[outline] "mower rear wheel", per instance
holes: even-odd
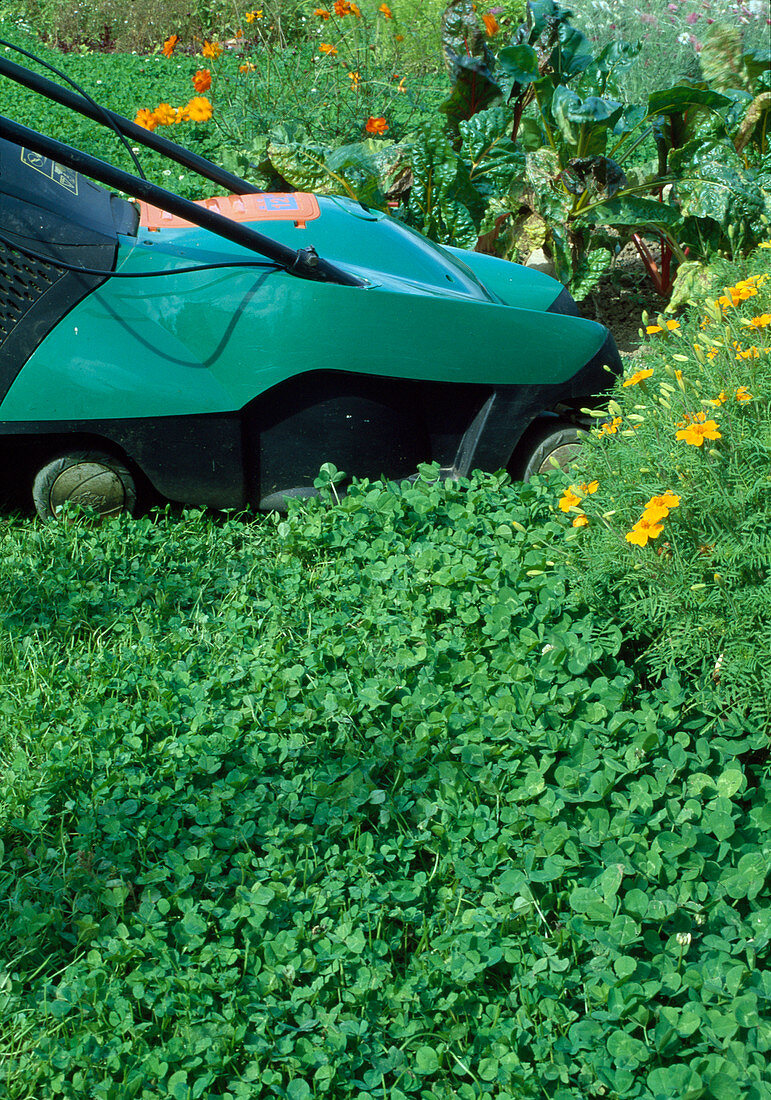
[[[48,463],[37,474],[34,480],[32,494],[35,507],[41,518],[47,521],[57,518],[66,501],[91,508],[100,517],[132,512],[136,503],[136,490],[133,477],[125,465],[111,456],[98,452],[89,451],[66,454]]]
[[[543,427],[541,431],[530,439],[528,452],[520,463],[521,479],[526,482],[535,474],[546,474],[556,465],[565,470],[580,454],[582,438],[587,434],[569,422],[555,421]]]

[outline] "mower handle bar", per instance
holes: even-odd
[[[241,178],[221,168],[209,160],[188,150],[174,142],[136,124],[128,119],[81,96],[47,78],[35,73],[16,63],[0,56],[0,74],[50,99],[107,127],[116,129],[126,137],[156,151],[235,194],[245,194],[256,193],[260,190]]]
[[[331,282],[346,286],[359,287],[367,285],[365,281],[318,256],[313,248],[295,250],[228,218],[122,170],[77,149],[18,124],[0,115],[0,137],[37,153],[99,182],[122,191],[136,199],[147,202],[269,259],[291,274],[311,280]]]

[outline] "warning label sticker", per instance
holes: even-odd
[[[21,152],[22,163],[44,175],[73,194],[78,195],[78,178],[77,173],[33,151],[23,148]]]

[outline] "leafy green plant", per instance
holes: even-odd
[[[758,250],[748,273],[682,322],[662,320],[648,327],[652,346],[635,371],[617,386],[607,421],[587,444],[576,478],[586,487],[595,479],[593,493],[575,488],[562,498],[561,508],[579,527],[570,530],[569,555],[580,590],[593,605],[609,607],[643,645],[645,667],[658,676],[666,669],[687,669],[702,692],[771,722],[771,689],[771,590],[768,572],[768,475],[771,441],[768,356],[771,351],[771,291],[766,250]]]

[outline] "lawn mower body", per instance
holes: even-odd
[[[578,316],[567,290],[547,276],[491,257],[437,246],[388,215],[343,198],[299,194],[233,194],[179,207],[159,188],[148,193],[159,202],[128,201],[44,153],[26,144],[0,139],[0,440],[30,460],[15,465],[33,474],[45,460],[70,452],[111,454],[166,499],[199,505],[281,507],[287,496],[309,494],[323,462],[360,477],[408,478],[421,462],[436,461],[448,477],[515,464],[518,451],[550,417],[568,418],[606,388],[621,362],[606,328]],[[224,224],[253,230],[299,262],[282,266],[218,232]],[[211,214],[217,228],[195,224]],[[321,262],[333,275],[313,276]]]

